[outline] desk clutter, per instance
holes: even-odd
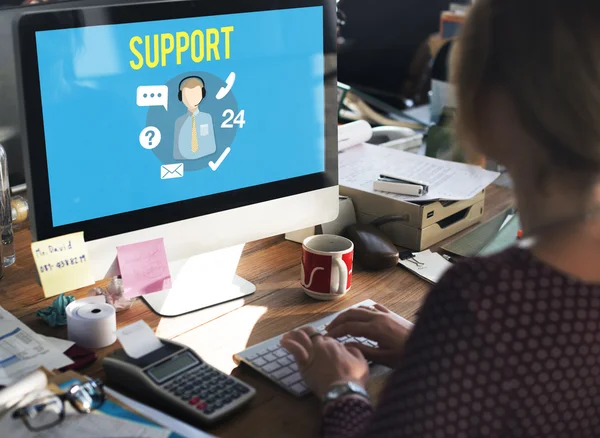
[[[96,290],[94,294],[104,294],[110,302],[121,308],[128,308],[128,299],[170,288],[172,283],[163,239],[161,238],[121,246],[117,247],[117,262],[120,274],[120,281],[111,283],[106,291]],[[93,285],[95,281],[91,267],[91,262],[83,232],[78,232],[45,240],[33,242],[31,248],[41,284],[47,298],[80,288]]]
[[[214,368],[201,359],[193,350],[175,342],[157,338],[151,328],[142,320],[116,331],[116,324],[109,317],[112,331],[107,331],[112,337],[106,341],[112,343],[118,338],[122,347],[104,358],[103,365],[108,383],[112,387],[146,401],[156,408],[197,427],[205,426],[222,420],[247,404],[255,396],[255,390],[247,384]],[[45,424],[37,424],[33,414],[28,414],[29,410],[46,409],[42,407],[31,407],[37,398],[47,398],[53,394],[45,390],[48,381],[41,369],[62,369],[73,364],[73,360],[61,352],[78,346],[72,342],[44,337],[36,334],[7,311],[0,308],[0,360],[3,365],[0,369],[0,384],[8,387],[0,392],[0,412],[10,410],[20,404],[21,415],[12,413],[0,416],[0,429],[13,431],[16,437],[28,437],[29,433],[53,427],[64,419],[66,402],[73,393],[72,386],[60,388],[67,389],[55,404],[62,403],[63,409],[56,419]],[[78,431],[87,436],[117,436],[106,432],[106,428],[124,427],[119,431],[129,436],[142,436],[150,438],[189,435],[172,434],[168,431],[137,432],[116,421],[94,416],[81,421],[68,421],[56,430],[56,436],[72,436],[73,431]],[[76,305],[74,313],[79,309],[103,307],[92,299],[76,300],[67,307]],[[79,413],[89,413],[102,405],[109,409],[103,413],[114,414],[114,408],[100,402],[97,407],[81,409],[72,403],[78,402],[77,398],[70,402]],[[78,333],[77,341],[87,345],[86,331]],[[101,382],[96,382],[94,387],[105,398]],[[78,375],[78,385],[86,384],[86,378]],[[60,379],[76,374],[68,371],[60,375]],[[71,408],[66,410],[67,415],[76,414]],[[16,417],[23,419],[23,424],[13,421]],[[114,317],[114,309],[105,311]],[[132,419],[130,414],[123,416],[128,421]],[[96,431],[89,432],[89,427]]]
[[[56,346],[45,338],[37,334],[8,311],[0,306],[0,364],[0,385],[6,386],[15,383],[28,374],[42,366],[52,369],[59,369],[74,364],[73,360],[64,354],[65,349]]]
[[[0,429],[4,435],[13,438],[28,438],[42,435],[49,438],[60,437],[90,437],[115,438],[125,436],[152,438],[205,438],[211,436],[165,414],[155,410],[140,402],[134,402],[130,405],[130,399],[107,387],[100,380],[93,380],[71,371],[58,375],[40,368],[27,376],[17,384],[0,391],[0,409],[3,413],[0,417]]]

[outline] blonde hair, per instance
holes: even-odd
[[[478,0],[473,7],[452,54],[452,79],[457,89],[457,130],[460,139],[478,139],[481,126],[481,113],[484,109],[486,94],[493,90],[501,91],[512,101],[520,121],[527,134],[542,147],[548,161],[554,166],[591,175],[600,173],[600,1],[562,0]]]
[[[200,79],[193,77],[190,78],[185,80],[179,89],[182,90],[185,88],[188,89],[192,89],[197,87],[199,86],[203,88],[204,86],[203,82]]]

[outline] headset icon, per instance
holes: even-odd
[[[180,82],[178,88],[178,100],[182,102],[182,90],[181,88],[187,80],[196,78],[202,82],[202,98],[203,100],[206,96],[207,92],[206,93],[206,88],[204,80],[201,77],[197,76],[190,76],[183,78]]]

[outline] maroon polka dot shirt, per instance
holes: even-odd
[[[425,438],[450,437],[600,437],[600,284],[586,284],[554,269],[535,258],[528,249],[512,248],[491,257],[470,259],[453,267],[430,293],[422,308],[416,325],[406,345],[403,358],[392,375],[376,410],[364,401],[352,398],[339,400],[328,409],[323,421],[323,437],[421,437]]]

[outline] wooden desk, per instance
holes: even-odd
[[[256,436],[265,437],[302,437],[317,436],[320,420],[320,404],[313,395],[298,400],[246,367],[236,368],[231,355],[250,346],[369,298],[383,304],[411,321],[429,289],[429,285],[404,269],[395,268],[375,273],[355,271],[352,289],[344,299],[333,302],[320,302],[307,297],[299,286],[299,278],[301,249],[299,245],[285,240],[280,236],[247,244],[237,273],[258,286],[255,294],[243,300],[225,304],[177,318],[161,318],[154,314],[140,301],[135,302],[132,308],[119,314],[117,319],[119,328],[143,318],[156,332],[158,336],[176,340],[191,347],[210,363],[224,371],[233,373],[255,387],[257,395],[251,406],[223,424],[209,431],[217,436],[228,437]],[[36,311],[51,304],[53,299],[44,299],[41,287],[35,283],[35,269],[30,249],[31,237],[28,228],[16,232],[17,263],[5,271],[5,276],[0,282],[0,304],[40,334],[66,338],[66,328],[50,328],[34,315]],[[493,186],[488,189],[485,218],[488,218],[500,212],[511,203],[511,195],[507,189]],[[116,344],[98,351],[100,360],[81,372],[95,377],[104,378],[100,359],[119,346]],[[372,378],[369,390],[376,392],[385,380],[383,375]],[[73,293],[76,298],[86,297],[87,288]]]

